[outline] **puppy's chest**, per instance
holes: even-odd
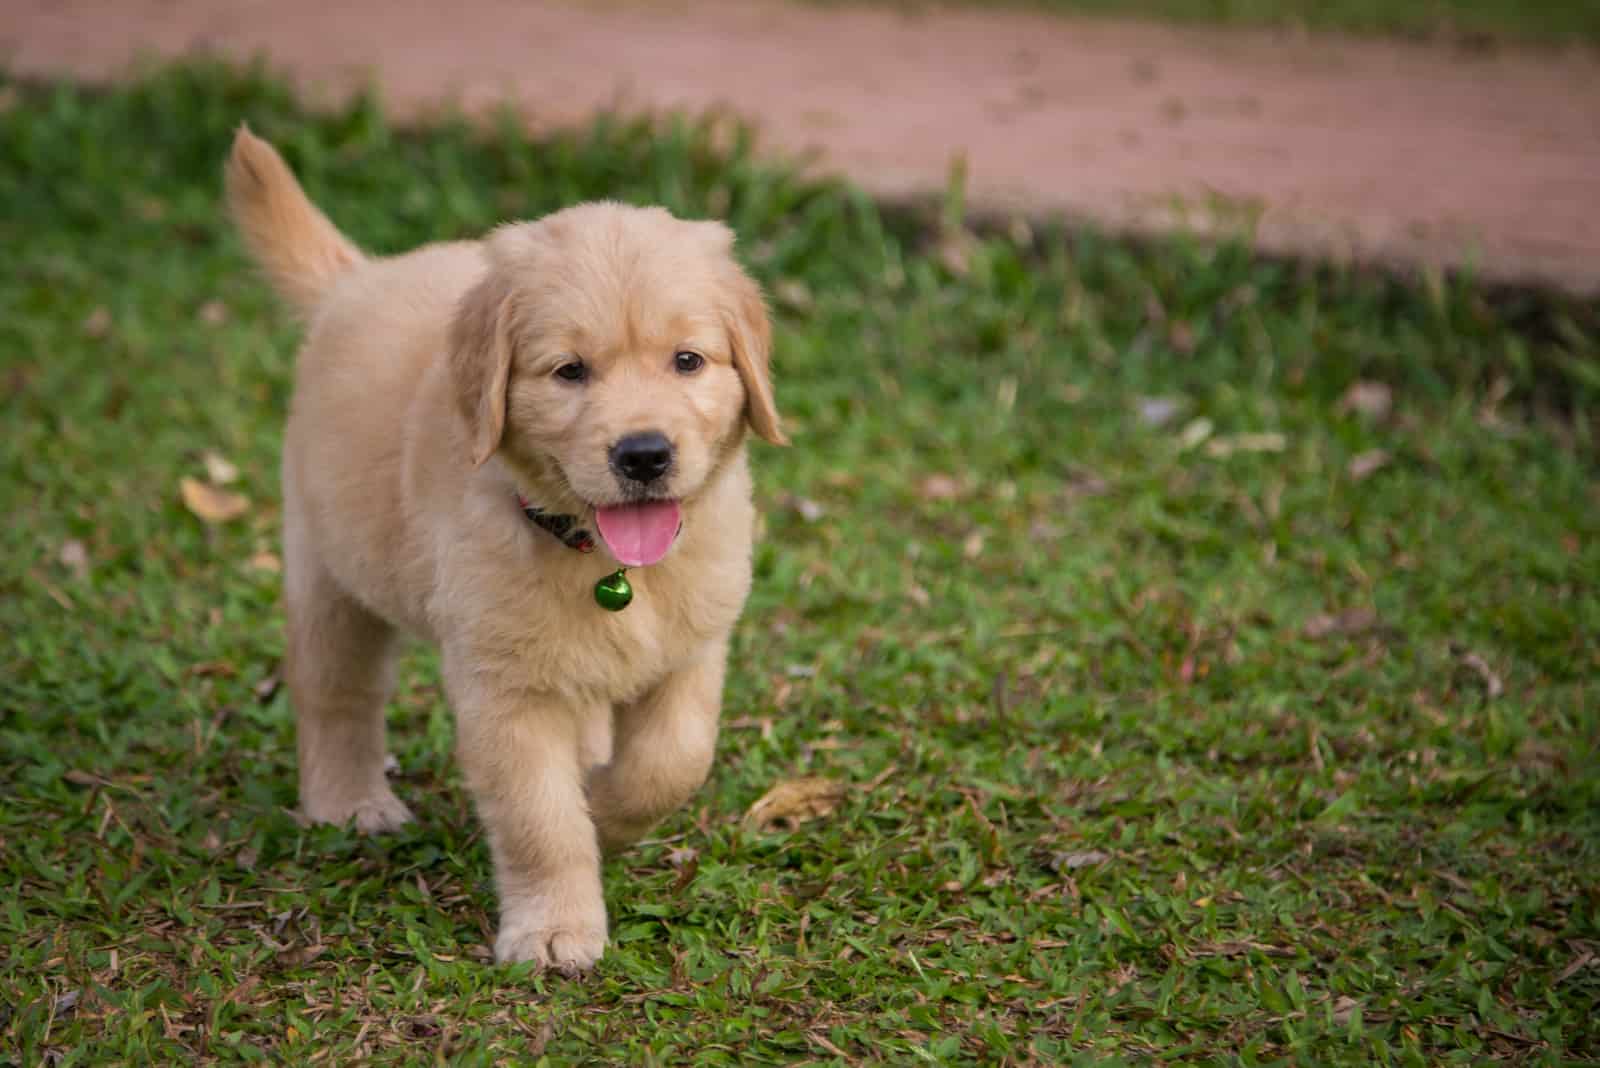
[[[665,589],[637,570],[629,575],[635,590],[632,603],[620,611],[609,611],[596,602],[590,582],[543,589],[522,599],[513,617],[521,621],[520,633],[504,635],[527,682],[536,687],[612,701],[633,700],[689,660],[707,642],[732,625],[735,615],[684,591]]]

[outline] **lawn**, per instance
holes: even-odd
[[[1355,271],[1259,261],[1240,246],[1144,243],[1018,225],[974,237],[957,224],[884,212],[852,187],[804,181],[759,161],[728,126],[606,122],[573,137],[531,144],[511,124],[396,131],[371,103],[315,118],[262,78],[185,67],[108,94],[14,84],[0,91],[0,378],[4,391],[0,558],[0,1063],[406,1062],[598,1064],[1216,1062],[1430,1063],[1600,1058],[1600,438],[1600,322],[1594,308],[1433,277],[1410,287]],[[420,822],[387,840],[295,823],[292,718],[281,686],[276,463],[295,338],[221,216],[218,165],[240,119],[279,142],[333,218],[370,249],[395,250],[602,194],[728,219],[778,308],[778,392],[796,445],[755,450],[764,525],[754,594],[736,639],[718,767],[692,805],[605,871],[615,941],[594,977],[574,983],[484,961],[494,910],[487,853],[451,759],[451,725],[431,653],[410,657],[390,716],[397,788]],[[743,815],[774,784],[813,775],[845,787],[837,809],[796,827],[754,828]],[[207,523],[184,505],[182,479],[219,490],[233,519]]]
[[[1600,44],[1600,4],[1592,0],[814,0],[830,4],[870,2],[915,11],[944,7],[1039,10],[1073,14],[1150,19],[1181,23],[1306,29],[1368,35],[1441,40],[1482,50],[1503,41],[1549,45]]]

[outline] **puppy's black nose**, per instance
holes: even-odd
[[[660,478],[670,467],[673,457],[672,446],[664,435],[656,431],[647,431],[627,435],[612,446],[609,453],[609,459],[612,469],[621,476],[634,482],[647,483]]]

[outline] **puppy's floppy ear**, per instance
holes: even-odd
[[[774,399],[770,376],[771,327],[763,295],[758,285],[741,270],[735,266],[731,283],[732,299],[726,315],[734,365],[743,382],[746,394],[746,415],[751,428],[764,440],[777,445],[788,445],[788,439],[782,430]]]
[[[497,272],[493,270],[464,295],[459,305],[451,329],[450,369],[459,407],[465,419],[470,438],[474,466],[481,466],[498,447],[504,431],[512,351],[510,318],[512,301],[509,289]]]

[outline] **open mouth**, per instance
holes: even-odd
[[[681,507],[677,500],[666,499],[597,506],[595,510],[596,522],[600,535],[614,558],[625,566],[649,566],[661,560],[671,548],[681,526]]]

